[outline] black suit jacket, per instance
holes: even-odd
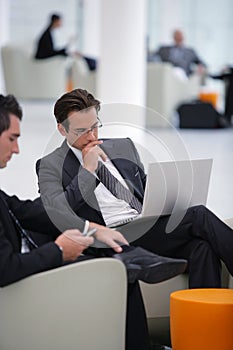
[[[67,56],[66,49],[67,48],[59,49],[61,50],[56,50],[55,51],[51,33],[51,29],[49,26],[42,35],[39,40],[37,46],[37,48],[35,56],[36,59],[43,59],[51,57],[58,55]]]
[[[81,166],[79,161],[65,141],[62,145],[49,155],[37,162],[37,172],[39,179],[39,184],[40,192],[44,202],[53,207],[54,206],[64,213],[70,211],[71,207],[77,218],[86,219],[100,224],[105,225],[94,191],[99,182],[97,178]],[[124,139],[111,139],[105,140],[101,146],[128,184],[133,190],[136,197],[142,202],[143,200],[146,178],[143,166],[141,162],[137,151],[132,141],[126,138]]]
[[[21,239],[20,234],[15,225],[9,213],[8,209],[11,209],[20,222],[23,227],[28,230],[36,231],[47,234],[57,236],[59,232],[57,230],[51,223],[41,204],[40,198],[33,201],[21,201],[15,196],[9,196],[2,191],[0,191],[0,285],[1,287],[19,280],[30,275],[57,267],[62,265],[62,255],[60,250],[56,244],[52,242],[46,244],[25,254],[20,254],[21,246]]]

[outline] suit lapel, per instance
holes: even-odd
[[[74,178],[78,173],[81,165],[80,162],[71,149],[67,146],[66,141],[64,146],[64,144],[61,147],[65,153],[66,155],[64,161],[62,173],[62,181],[63,187],[65,187],[69,185]],[[94,192],[93,195],[94,207],[96,208],[100,207],[99,206]],[[100,208],[98,212],[96,209],[96,212],[103,222],[103,220],[102,214],[100,214]]]
[[[104,151],[108,157],[116,167],[117,169],[123,177],[125,179],[127,179],[129,176],[129,169],[125,169],[123,165],[124,161],[124,154],[120,148],[116,146],[116,142],[115,144],[112,139],[108,139],[110,140],[104,140],[104,143],[100,146]]]
[[[63,160],[62,175],[62,182],[65,182],[65,184],[63,185],[67,186],[75,176],[78,172],[80,167],[80,163],[78,159],[73,152],[68,146],[66,141],[64,141],[61,147],[61,156],[63,157],[64,161]]]
[[[6,237],[11,241],[16,251],[20,251],[21,243],[21,239],[19,233],[16,229],[12,220],[9,213],[9,208],[7,203],[4,197],[4,194],[1,190],[0,193],[0,219],[3,223],[4,229]]]
[[[129,150],[125,150],[128,145],[124,145],[125,139],[123,139],[122,143],[120,139],[115,141],[111,139],[104,139],[104,143],[100,146],[111,160],[121,175],[128,183],[133,189],[135,194],[139,200],[143,201],[143,193],[139,190],[138,181],[137,174],[138,176],[138,167],[134,160],[134,156],[131,149]],[[78,172],[81,165],[78,159],[73,152],[67,145],[65,140],[60,148],[65,156],[62,174],[62,182],[64,187],[70,184],[72,180]],[[129,168],[129,162],[131,162],[131,166]]]
[[[71,149],[70,149],[67,154],[66,159],[65,157],[63,169],[66,174],[71,178],[73,179],[74,177],[78,172],[80,167],[80,163],[78,159],[72,151]]]
[[[135,195],[137,196],[139,200],[143,201],[143,195],[140,191],[138,187],[137,174],[138,176],[138,167],[134,160],[134,156],[131,149],[126,151],[126,147],[130,144],[125,145],[124,143],[127,139],[120,140],[122,139],[115,140],[111,139],[104,140],[104,143],[100,146],[104,151],[117,169],[123,178],[128,184],[128,185],[132,187]],[[128,164],[131,163],[131,166]]]

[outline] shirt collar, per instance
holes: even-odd
[[[82,154],[81,150],[78,149],[72,146],[68,143],[68,142],[67,140],[67,145],[78,159],[81,165],[83,166],[83,161]]]

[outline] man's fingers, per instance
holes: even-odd
[[[111,248],[118,253],[122,252],[122,249],[119,243],[118,243],[110,237],[108,238],[106,238],[105,242],[103,243],[105,243]]]
[[[122,248],[121,245],[126,245],[130,244],[128,242],[120,232],[116,231],[114,231],[115,234],[109,239],[109,243],[108,243],[111,247],[112,249],[118,253],[122,252]],[[120,243],[117,243],[118,242]]]
[[[105,162],[107,160],[107,156],[102,150],[102,153],[100,155],[101,159]]]
[[[69,229],[67,230],[63,233],[67,236],[71,235],[82,236],[82,232],[81,234],[80,230],[76,229]]]
[[[85,147],[86,148],[92,148],[99,145],[103,143],[103,141],[95,140],[96,141],[92,141],[88,143]]]
[[[124,245],[129,245],[128,241],[125,239],[125,238],[119,231],[113,230],[115,234],[114,236],[114,240],[115,240],[123,244]]]
[[[97,232],[95,235],[98,240],[104,243],[110,247],[115,251],[118,253],[122,252],[121,244],[122,245],[128,245],[128,242],[120,232],[110,229],[99,229],[101,230],[97,230]]]
[[[64,236],[65,236],[74,242],[81,245],[86,247],[92,244],[93,244],[93,237],[86,237],[82,235],[80,231],[76,230],[68,230],[64,232]]]

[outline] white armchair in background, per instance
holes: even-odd
[[[15,95],[17,98],[30,99],[56,99],[67,90],[67,66],[68,58],[60,56],[56,56],[42,60],[35,60],[26,48],[14,46],[5,46],[1,48],[2,58],[2,62],[6,93]]]
[[[73,60],[72,69],[72,79],[73,87],[76,88],[80,88],[85,89],[89,92],[91,92],[95,97],[96,93],[96,71],[90,71],[86,62],[84,58],[78,57],[80,58],[76,58]]]
[[[105,258],[101,259],[88,260],[34,275],[25,279],[0,289],[0,308],[1,312],[0,325],[0,350],[23,350],[27,349],[36,350],[48,350],[52,349],[61,350],[88,350],[93,349],[110,350],[125,350],[126,293],[127,285],[126,271],[124,265],[116,259]]]
[[[178,104],[186,100],[197,98],[200,87],[201,79],[197,74],[194,74],[189,78],[178,68],[172,66],[172,64],[163,62],[149,62],[147,65],[147,91],[146,106],[162,115],[162,118],[156,117],[156,113],[148,111],[146,124],[150,127],[158,126],[165,127],[169,125],[172,115]]]

